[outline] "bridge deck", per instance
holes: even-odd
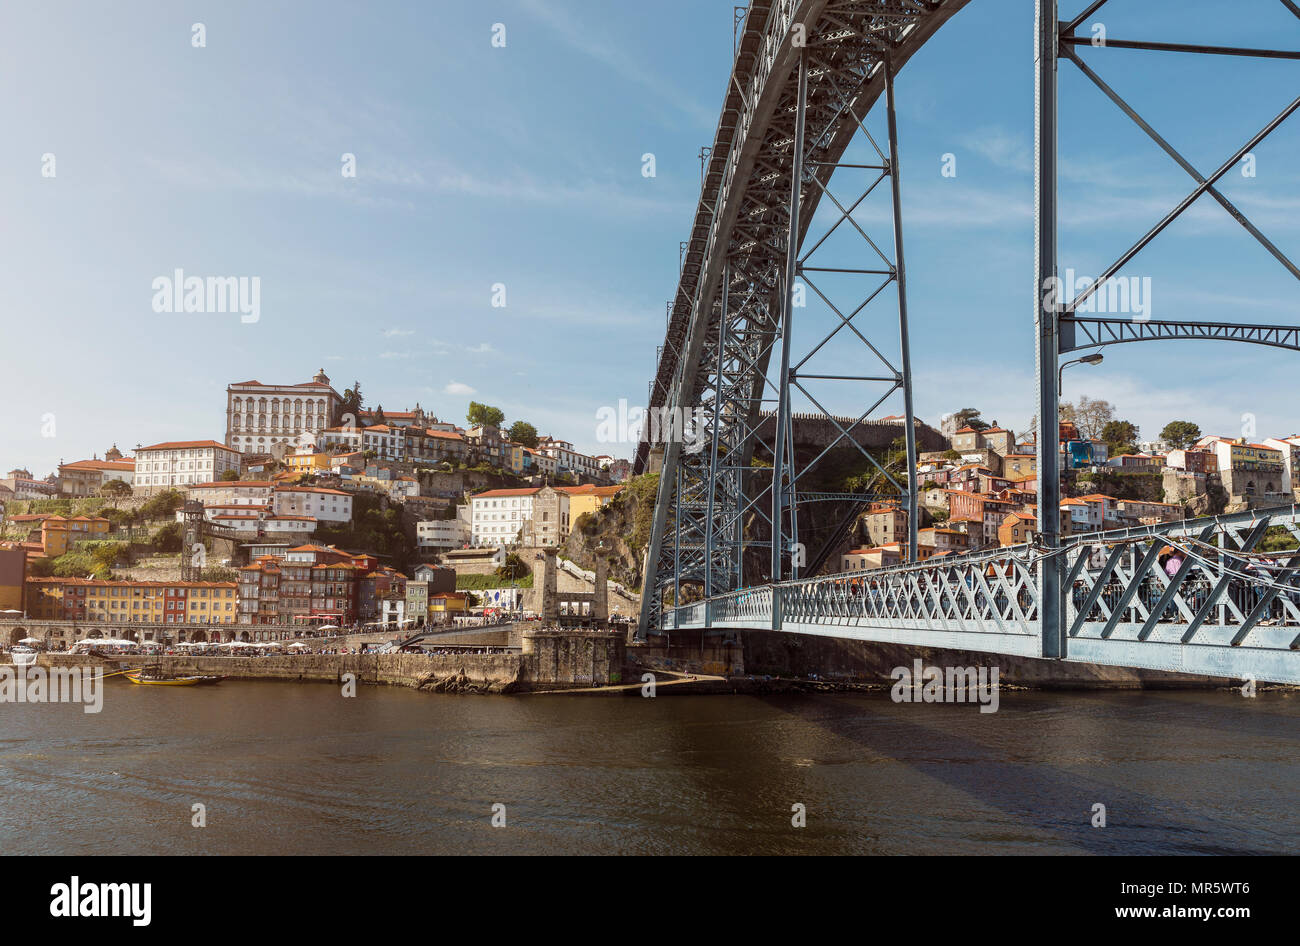
[[[1300,549],[1267,554],[1254,551],[1270,529],[1281,530],[1300,542],[1300,512],[1292,507],[1073,537],[1058,553],[1066,590],[1061,634],[1066,660],[1300,684]],[[1013,546],[910,566],[838,574],[745,589],[666,611],[663,627],[757,629],[1023,656],[1043,656],[1046,633],[1039,616],[1039,572],[1050,560],[1033,546]]]

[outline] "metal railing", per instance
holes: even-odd
[[[673,628],[739,628],[772,630],[1042,657],[1045,634],[1039,611],[1041,569],[1060,567],[1065,600],[1061,620],[1067,660],[1300,683],[1300,512],[1295,505],[1232,515],[1074,536],[1052,557],[1030,544],[1005,547],[911,565],[844,573],[735,591],[665,612]],[[1269,533],[1294,539],[1298,547],[1272,552],[1256,551]]]

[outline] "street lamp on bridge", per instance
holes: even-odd
[[[1104,356],[1100,353],[1091,353],[1080,358],[1065,362],[1061,364],[1058,370],[1058,393],[1062,385],[1062,378],[1065,368],[1075,364],[1086,364],[1092,366],[1102,363]]]

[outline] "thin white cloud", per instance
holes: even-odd
[[[477,393],[475,388],[463,383],[452,381],[447,384],[444,388],[444,393],[452,395],[472,395]]]
[[[626,45],[607,36],[601,35],[590,19],[578,22],[564,12],[541,0],[521,0],[523,9],[546,25],[568,45],[600,63],[625,79],[644,88],[651,93],[657,101],[668,103],[704,127],[712,128],[717,122],[717,111],[701,104],[661,77],[645,69],[634,62]]]

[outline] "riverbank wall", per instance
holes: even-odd
[[[255,656],[196,656],[182,655],[105,657],[48,653],[39,655],[37,664],[46,667],[104,667],[108,670],[157,664],[168,674],[217,675],[233,679],[343,684],[348,676],[358,684],[402,686],[433,692],[509,693],[605,686],[621,682],[626,649],[620,634],[586,631],[545,631],[527,635],[521,652],[486,654],[318,654]]]
[[[796,678],[829,683],[892,685],[894,667],[912,668],[917,658],[926,666],[951,667],[997,667],[1002,685],[1038,689],[1203,689],[1242,685],[1241,681],[1224,678],[1018,656],[964,651],[749,629],[732,638],[722,634],[685,630],[676,630],[667,641],[663,635],[653,636],[649,646],[629,647],[629,658],[648,667],[737,678],[756,677]]]

